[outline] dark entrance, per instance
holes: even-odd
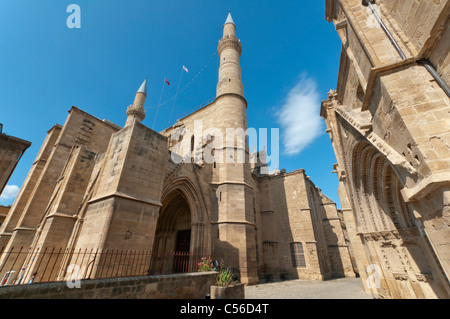
[[[175,252],[174,265],[174,270],[176,273],[185,272],[187,271],[189,263],[190,240],[191,230],[182,230],[177,232],[176,248]]]
[[[190,241],[191,229],[187,230],[178,231],[177,235],[176,250],[178,252],[189,252],[190,246]]]

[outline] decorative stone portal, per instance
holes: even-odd
[[[179,189],[175,189],[168,194],[162,202],[163,205],[157,223],[155,241],[153,250],[154,254],[154,267],[153,272],[161,272],[162,268],[165,272],[183,272],[183,266],[189,261],[189,257],[191,242],[191,211],[188,201],[183,193]]]
[[[371,287],[374,293],[381,296],[397,299],[402,298],[437,298],[436,291],[441,290],[434,278],[439,272],[439,265],[435,262],[438,258],[430,248],[425,237],[420,235],[420,231],[414,221],[413,211],[402,198],[401,191],[403,182],[401,171],[398,167],[394,166],[373,146],[365,142],[360,142],[354,147],[352,165],[353,163],[352,178],[356,190],[355,207],[359,208],[356,212],[356,218],[359,235],[367,256],[368,264],[364,265],[365,270],[376,265],[380,266],[379,283]]]

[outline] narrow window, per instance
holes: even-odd
[[[292,264],[294,268],[305,268],[306,264],[304,254],[303,247],[302,243],[296,242],[298,243],[291,243],[290,246],[291,252]]]

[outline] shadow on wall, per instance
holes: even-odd
[[[321,253],[324,259],[328,259],[326,263],[322,263],[327,265],[327,274],[333,278],[342,278],[346,277],[346,270],[343,263],[343,259],[347,257],[342,255],[346,253],[350,259],[348,248],[346,244],[342,226],[335,203],[322,194],[323,195],[318,194],[320,203],[315,202],[313,208],[317,210],[321,220],[320,225],[322,226],[323,236],[325,240],[323,244],[326,254],[322,249]]]
[[[229,268],[233,274],[237,274],[240,280],[242,274],[242,270],[240,269],[239,262],[239,249],[233,246],[227,242],[218,240],[215,245],[215,249],[212,255],[212,259],[218,261],[220,268]]]

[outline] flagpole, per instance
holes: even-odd
[[[162,98],[165,85],[165,81],[163,81],[163,84],[160,97],[156,112],[153,125],[153,130],[155,127],[156,121],[158,113],[159,107],[161,103],[161,100]]]
[[[172,115],[173,113],[174,107],[177,97],[179,90],[180,85],[182,76],[183,74],[183,67],[182,67],[177,89],[175,96],[174,101],[171,112],[169,120],[169,124],[170,124]]]

